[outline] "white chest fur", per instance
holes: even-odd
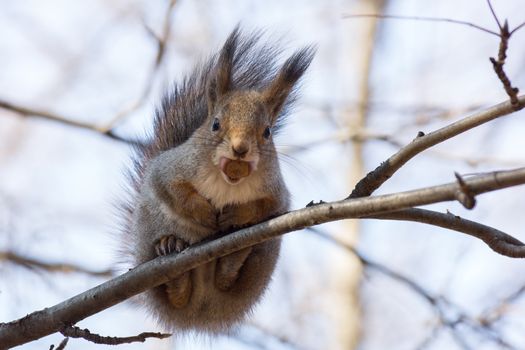
[[[260,189],[261,189],[262,183],[259,174],[254,173],[237,184],[233,185],[226,182],[219,171],[210,171],[205,174],[200,174],[193,182],[193,184],[199,193],[210,201],[218,210],[229,204],[240,204],[255,200],[262,197]]]

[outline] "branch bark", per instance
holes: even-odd
[[[65,325],[72,325],[85,318],[112,306],[146,290],[164,283],[181,273],[220,257],[289,232],[331,221],[377,215],[427,204],[454,200],[461,188],[457,182],[400,193],[379,196],[346,200],[312,206],[291,212],[257,225],[240,230],[218,239],[191,247],[180,254],[160,257],[139,266],[124,274],[54,306],[30,314],[20,319],[7,323],[0,324],[0,344],[6,347],[10,347],[23,344],[58,331]],[[473,195],[518,185],[525,184],[525,167],[514,170],[490,173],[463,180]],[[524,244],[515,239],[517,256],[525,257]]]

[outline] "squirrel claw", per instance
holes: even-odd
[[[155,246],[155,250],[158,256],[168,255],[174,252],[179,253],[181,252],[189,246],[187,242],[173,235],[168,235],[160,238],[160,239]]]

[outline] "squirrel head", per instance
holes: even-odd
[[[208,111],[208,116],[204,126],[209,134],[208,138],[215,147],[212,157],[213,164],[217,166],[226,182],[233,185],[239,183],[257,170],[259,162],[276,157],[275,147],[272,138],[273,131],[281,116],[283,108],[298,81],[308,67],[313,57],[314,50],[310,47],[298,51],[288,58],[272,79],[260,89],[235,89],[232,74],[236,61],[238,61],[239,33],[237,28],[229,37],[221,50],[215,66],[207,82],[206,91]]]

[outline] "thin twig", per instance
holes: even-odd
[[[166,54],[166,49],[170,38],[171,28],[171,19],[176,2],[176,0],[170,0],[168,7],[164,15],[162,31],[160,36],[156,35],[153,30],[144,24],[147,32],[157,41],[157,51],[152,65],[150,69],[146,83],[138,99],[137,99],[128,106],[119,111],[102,129],[103,133],[112,129],[124,118],[141,107],[146,101],[153,89],[154,83]]]
[[[510,31],[509,35],[513,35],[515,32],[519,30],[525,26],[525,22],[522,23],[514,28],[514,29]]]
[[[34,109],[26,107],[2,100],[0,100],[0,108],[10,111],[25,117],[38,117],[46,119],[66,125],[79,128],[100,134],[114,140],[132,145],[138,145],[142,143],[139,140],[127,139],[115,134],[113,130],[103,130],[98,126],[83,122],[74,120],[74,119],[57,114],[41,110]]]
[[[487,0],[488,5],[491,12],[497,24],[499,29],[501,30],[502,28],[502,26],[494,10],[490,0]]]
[[[96,344],[117,345],[136,342],[145,342],[149,338],[153,338],[162,339],[167,338],[172,336],[172,334],[168,334],[156,332],[144,332],[135,336],[123,337],[119,337],[103,336],[96,334],[92,333],[87,329],[82,329],[78,327],[74,326],[65,326],[60,329],[61,334],[67,337],[74,338],[81,338]]]
[[[470,22],[466,21],[458,20],[447,18],[432,17],[418,16],[413,16],[391,15],[369,14],[352,14],[350,15],[344,15],[343,18],[361,18],[374,17],[386,19],[392,19],[413,20],[435,22],[445,22],[469,26],[488,33],[498,36],[500,35],[498,33]]]

